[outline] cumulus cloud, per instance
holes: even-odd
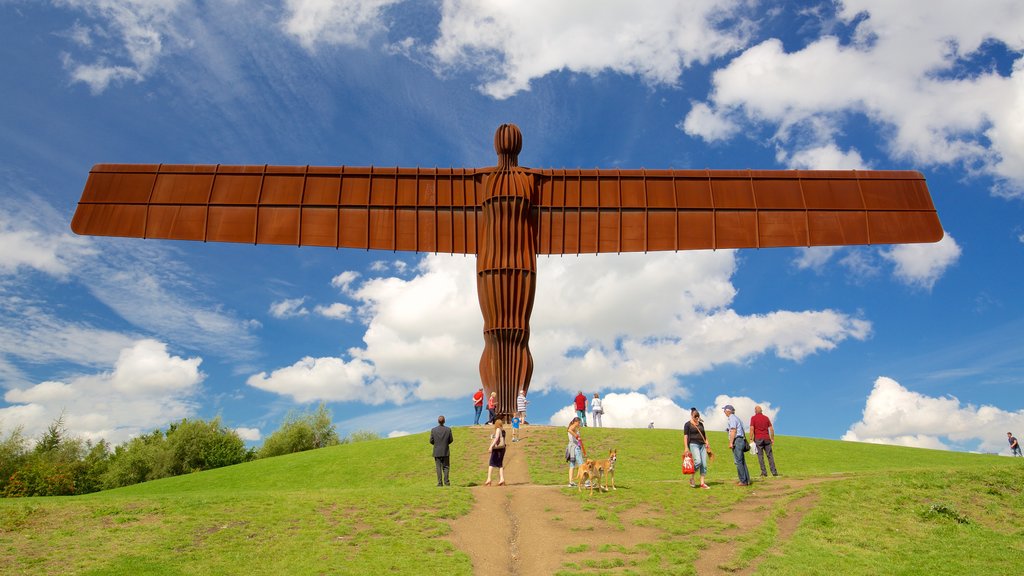
[[[326,306],[321,305],[317,305],[314,309],[316,313],[327,318],[343,320],[348,319],[352,312],[352,307],[346,304],[337,302]]]
[[[349,291],[350,287],[361,275],[357,272],[353,271],[345,271],[332,278],[331,285],[345,293]]]
[[[896,245],[881,252],[882,256],[893,264],[895,277],[906,284],[927,290],[931,290],[935,283],[949,267],[956,263],[963,251],[948,232],[939,242],[930,244],[916,244]]]
[[[602,425],[606,427],[621,428],[646,428],[652,422],[656,428],[681,429],[690,417],[690,407],[680,405],[672,399],[664,396],[651,397],[639,392],[610,393],[602,397],[603,408]],[[772,419],[774,425],[779,409],[766,400],[758,402],[748,397],[718,395],[713,406],[699,408],[707,430],[725,430],[726,420],[722,408],[729,403],[737,409],[737,415],[746,426],[754,412],[754,406],[760,405],[765,415]],[[550,426],[566,426],[576,414],[574,405],[570,403],[553,414],[549,421]],[[588,424],[593,424],[593,414],[587,411]],[[591,395],[588,394],[588,408]]]
[[[0,408],[0,422],[6,429],[22,425],[27,435],[36,436],[63,413],[69,432],[90,440],[105,439],[113,443],[119,443],[139,434],[163,426],[172,421],[194,415],[197,407],[194,399],[205,376],[199,369],[202,358],[184,358],[169,354],[166,343],[145,339],[123,349],[110,371],[78,376],[64,381],[48,381],[25,387],[8,390],[3,399],[12,406]]]
[[[852,0],[836,4],[838,22],[853,29],[848,39],[827,33],[794,51],[787,51],[780,39],[769,39],[749,48],[713,75],[713,91],[708,101],[696,105],[681,125],[688,134],[714,141],[721,139],[719,125],[775,126],[774,138],[789,147],[839,151],[836,145],[847,123],[863,116],[882,128],[891,156],[920,164],[955,164],[1002,179],[995,191],[1004,196],[1024,195],[1024,125],[1019,117],[1024,98],[1024,61],[1019,54],[1024,45],[1019,32],[1024,26],[1024,11],[1015,0],[990,1],[980,17],[977,7],[952,0],[928,3],[895,3],[884,0]],[[1004,47],[1013,53],[1013,68],[1002,72],[994,67],[981,67],[968,75],[965,64],[976,58],[987,59],[993,46]],[[848,151],[840,161],[856,160],[855,151]]]
[[[307,50],[313,50],[319,44],[357,46],[364,46],[372,36],[386,29],[382,17],[383,10],[404,0],[285,0],[285,18],[281,25],[285,33],[293,37]]]
[[[233,429],[243,441],[257,442],[262,439],[261,431],[257,428],[241,427]]]
[[[536,365],[531,391],[574,391],[598,382],[615,382],[618,388],[669,397],[687,394],[680,378],[725,364],[746,362],[766,353],[794,361],[834,348],[847,339],[866,339],[872,330],[869,321],[833,310],[774,311],[744,316],[728,307],[737,293],[730,280],[737,264],[732,251],[703,252],[539,259],[537,296],[531,328],[531,347]],[[352,287],[350,295],[357,303],[358,315],[367,325],[363,347],[350,349],[346,358],[305,358],[294,365],[251,377],[249,384],[306,402],[318,399],[374,403],[458,397],[478,383],[477,361],[482,350],[482,322],[477,302],[473,261],[441,255],[423,257],[413,278],[374,277]]]
[[[853,424],[843,436],[843,440],[943,449],[958,448],[994,452],[1004,451],[1007,447],[1006,432],[1024,429],[1024,409],[1014,412],[987,405],[962,404],[955,396],[932,397],[910,390],[891,378],[879,376],[867,398],[861,420]]]
[[[666,0],[640,0],[628,3],[596,3],[585,0],[569,0],[555,3],[539,0],[500,2],[446,0],[442,3],[439,36],[429,50],[442,68],[475,68],[486,80],[480,87],[483,92],[495,98],[506,98],[529,88],[531,81],[562,70],[594,75],[606,71],[638,76],[653,84],[675,85],[683,70],[695,63],[704,63],[744,46],[751,27],[742,17],[747,5],[737,0],[718,1],[698,0],[683,4]]]
[[[275,318],[282,319],[308,315],[309,311],[303,305],[306,299],[304,296],[300,298],[286,299],[272,303],[268,310],[269,314]]]
[[[185,0],[57,0],[57,4],[67,6],[84,14],[90,20],[87,26],[77,21],[67,35],[81,47],[101,53],[93,63],[81,63],[73,55],[65,54],[63,62],[73,81],[86,83],[94,94],[101,93],[112,84],[142,81],[152,72],[169,45],[184,46],[190,42],[180,31],[180,25],[177,21],[183,9],[192,5]]]

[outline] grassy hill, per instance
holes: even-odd
[[[469,512],[474,497],[468,488],[483,483],[486,428],[455,428],[451,489],[437,489],[427,434],[343,445],[77,497],[0,500],[0,574],[423,574],[471,574],[469,559],[443,538],[449,532],[448,521]],[[776,460],[787,481],[821,479],[804,489],[818,491],[816,503],[789,539],[778,541],[774,519],[786,516],[786,500],[763,512],[769,521],[756,531],[736,538],[741,557],[760,557],[757,574],[1024,574],[1024,459],[853,443],[783,436],[777,439]],[[636,567],[587,568],[583,573],[691,574],[695,526],[729,526],[727,510],[745,497],[744,489],[734,487],[735,472],[723,433],[709,433],[709,442],[720,455],[708,473],[713,491],[688,490],[680,473],[680,432],[671,430],[587,429],[583,433],[590,455],[601,457],[612,447],[618,448],[617,492],[584,502],[581,509],[601,521],[626,527],[628,512],[643,509],[643,525],[658,528],[665,537],[640,547]],[[529,426],[519,447],[526,452],[533,484],[565,484],[564,430]],[[566,498],[576,498],[576,491],[564,490]]]

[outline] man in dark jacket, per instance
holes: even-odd
[[[431,430],[430,437],[430,442],[433,446],[433,454],[435,462],[437,477],[437,486],[449,486],[450,451],[449,446],[453,441],[452,431],[449,427],[445,426],[445,418],[443,415],[438,417],[438,425]]]

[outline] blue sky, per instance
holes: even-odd
[[[525,136],[519,163],[528,167],[914,169],[925,173],[947,237],[932,245],[541,257],[531,345],[536,360],[529,417],[533,423],[564,423],[576,390],[605,397],[606,425],[682,427],[684,410],[696,405],[717,427],[726,402],[748,419],[756,402],[772,416],[780,434],[1007,453],[1005,431],[1024,431],[1021,264],[1024,247],[1024,5],[1015,0],[983,3],[868,0],[783,4],[749,1],[540,2],[323,0],[193,2],[186,0],[0,0],[0,176],[0,429],[37,433],[61,414],[74,434],[118,442],[184,417],[220,418],[255,445],[291,411],[327,402],[342,434],[365,429],[387,435],[423,431],[442,413],[456,426],[470,423],[482,339],[472,257],[77,237],[68,225],[91,165],[99,162],[476,167],[494,165],[493,132],[500,123],[516,122]]]

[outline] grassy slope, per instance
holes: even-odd
[[[0,500],[0,574],[347,574],[420,573],[427,564],[433,573],[470,574],[468,559],[444,540],[448,519],[467,513],[473,502],[467,487],[483,482],[485,429],[457,428],[453,460],[453,489],[434,488],[433,464],[425,434],[353,444],[282,457],[80,497]],[[776,452],[779,468],[788,478],[832,477],[840,473],[844,478],[815,487],[822,496],[790,540],[774,541],[774,520],[786,514],[784,501],[764,513],[768,521],[757,531],[735,539],[742,554],[735,567],[770,551],[757,573],[786,574],[842,573],[859,574],[1024,574],[1024,462],[1007,458],[780,436]],[[694,531],[725,530],[730,524],[726,510],[744,494],[730,485],[735,473],[721,432],[708,438],[720,455],[708,475],[716,489],[709,492],[681,489],[679,432],[670,430],[585,429],[584,437],[591,456],[603,456],[611,446],[619,449],[618,493],[582,504],[584,512],[617,526],[633,520],[663,529],[667,538],[638,547],[633,572],[647,574],[692,574]],[[521,447],[527,451],[533,483],[558,484],[566,482],[562,429],[529,427]],[[623,573],[597,567],[587,573]]]

